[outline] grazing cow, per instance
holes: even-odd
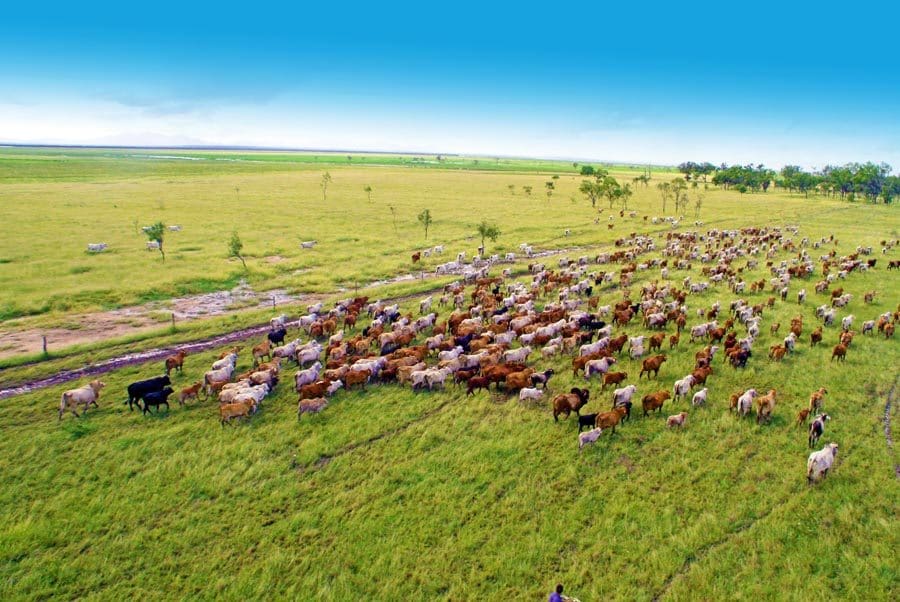
[[[811,448],[816,444],[823,433],[825,428],[825,422],[831,418],[826,414],[818,414],[810,425],[809,430],[808,446]]]
[[[586,389],[572,388],[570,393],[557,395],[552,401],[554,421],[558,421],[558,416],[564,412],[567,419],[572,411],[579,415],[581,408],[588,403],[590,392]]]
[[[270,330],[274,332],[274,331],[285,328],[286,324],[287,316],[283,314],[276,317],[270,318]]]
[[[649,380],[651,371],[658,378],[658,372],[663,362],[667,360],[667,355],[656,355],[644,360],[642,364],[642,369],[639,375],[639,379],[646,372]]]
[[[85,413],[91,404],[99,408],[97,401],[100,395],[100,392],[106,384],[99,380],[93,380],[87,385],[66,391],[62,394],[60,405],[58,418],[60,421],[67,407],[76,417],[80,417],[74,407],[79,404],[84,406],[83,410]]]
[[[411,259],[414,264],[421,260],[421,252],[416,252],[411,255]]]
[[[659,413],[665,401],[671,397],[671,394],[666,390],[662,390],[643,396],[642,405],[645,417],[649,415],[649,413],[655,410]]]
[[[199,399],[199,393],[203,387],[203,383],[199,381],[190,386],[182,389],[179,395],[179,403],[182,407],[188,399]]]
[[[682,412],[678,414],[667,417],[666,426],[672,428],[676,427],[683,428],[685,424],[687,416],[687,412]]]
[[[150,406],[155,406],[158,413],[160,405],[165,404],[168,412],[170,408],[167,398],[175,391],[170,387],[166,387],[160,391],[156,391],[148,393],[142,398],[143,404],[143,413],[148,414]]]
[[[132,383],[127,387],[129,410],[133,410],[133,404],[137,403],[138,407],[141,408],[139,400],[148,393],[155,391],[160,391],[165,387],[171,384],[170,377],[167,375]]]
[[[835,460],[838,450],[838,445],[835,443],[829,443],[822,449],[809,455],[807,466],[807,478],[808,484],[812,484],[826,477]]]
[[[579,452],[581,453],[585,445],[591,445],[595,443],[603,432],[603,429],[599,428],[595,428],[591,430],[583,433],[579,432],[578,438],[579,442]]]
[[[181,350],[173,355],[166,358],[165,362],[166,376],[170,375],[171,370],[175,369],[176,371],[181,372],[183,367],[184,359],[186,356],[186,351]]]
[[[894,323],[887,323],[884,327],[883,332],[885,339],[892,338],[894,334],[895,328]]]

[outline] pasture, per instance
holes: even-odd
[[[897,452],[886,445],[883,424],[886,400],[899,398],[897,338],[857,335],[843,364],[830,359],[841,325],[826,327],[823,344],[811,348],[808,333],[820,323],[814,309],[830,297],[812,292],[821,270],[811,280],[792,280],[787,300],[763,311],[762,329],[747,368],[734,369],[716,357],[706,407],[667,401],[661,415],[642,416],[639,399],[688,375],[704,342],[690,343],[686,331],[655,379],[637,378],[642,363],[623,352],[617,365],[639,389],[631,420],[578,453],[576,417],[553,423],[549,395],[587,386],[592,394],[582,414],[609,410],[611,392],[572,373],[570,356],[529,359],[529,366],[556,371],[543,402],[527,403],[493,390],[466,397],[465,388],[412,392],[408,386],[372,384],[364,391],[338,391],[324,412],[297,420],[292,365],[257,413],[244,423],[220,428],[214,399],[143,416],[123,404],[127,383],[161,373],[161,362],[106,373],[98,410],[56,421],[61,392],[83,382],[49,388],[0,401],[0,594],[1,598],[87,597],[389,599],[542,599],[558,581],[578,599],[895,599],[900,587]],[[576,190],[582,178],[562,163],[552,198],[543,193],[551,172],[418,169],[407,166],[328,166],[334,180],[322,202],[319,164],[170,162],[161,175],[119,158],[84,180],[74,179],[64,160],[51,177],[0,177],[3,220],[19,225],[0,246],[4,314],[14,329],[52,322],[80,312],[215,289],[237,281],[240,263],[225,259],[226,236],[237,226],[247,249],[253,286],[328,293],[411,271],[410,252],[444,243],[446,260],[478,246],[473,227],[483,218],[496,221],[504,233],[488,252],[516,251],[522,241],[541,249],[572,248],[571,258],[615,250],[613,241],[633,231],[663,238],[670,228],[642,221],[641,215],[663,215],[653,182],[629,201],[638,218],[598,216]],[[886,271],[898,248],[882,257],[879,241],[897,237],[900,221],[895,209],[775,193],[748,195],[709,189],[696,228],[689,217],[679,231],[795,224],[812,241],[835,234],[837,254],[850,254],[861,244],[875,247],[878,266],[836,282],[854,297],[837,316],[856,315],[855,329],[900,303],[900,271]],[[821,442],[839,442],[838,463],[823,483],[806,485],[807,432],[793,423],[812,391],[827,387],[825,409],[832,417]],[[728,411],[730,394],[750,388],[779,390],[774,419],[767,425]],[[694,310],[742,298],[753,304],[764,302],[772,292],[734,294],[724,284],[687,297],[687,328],[703,321]],[[183,224],[167,241],[168,261],[144,250],[131,221]],[[805,324],[796,351],[777,363],[765,356],[799,313]],[[187,356],[183,375],[173,375],[175,390],[199,380],[221,350]],[[705,279],[696,260],[690,270],[672,270],[669,283]],[[414,215],[427,206],[435,216],[427,245]],[[621,300],[621,288],[607,284],[593,291],[603,305]],[[652,269],[635,273],[633,296],[661,274]],[[685,429],[666,429],[666,415],[688,411]],[[770,278],[763,261],[742,275],[747,281]],[[87,256],[87,242],[109,242],[111,252]],[[649,334],[637,319],[613,333]],[[249,342],[239,355],[238,372],[250,368]],[[801,286],[810,292],[805,305],[795,303]],[[553,293],[537,300],[539,308],[557,299]],[[298,242],[314,239],[319,245],[303,251]],[[871,305],[862,300],[870,289],[879,292]],[[815,259],[834,246],[808,250]],[[418,315],[414,298],[401,308]],[[587,268],[618,271],[620,264]],[[622,180],[639,172],[614,172]],[[371,204],[362,189],[373,186]]]

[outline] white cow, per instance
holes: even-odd
[[[837,443],[830,443],[822,449],[809,455],[807,466],[807,482],[811,484],[826,477],[829,470],[832,466],[837,455],[838,447]]]

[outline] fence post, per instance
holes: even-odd
[[[175,326],[175,315],[173,311],[171,314],[171,321],[172,327],[174,330]]]
[[[47,355],[48,351],[47,350],[47,340],[46,335],[42,335],[42,347],[43,355]]]

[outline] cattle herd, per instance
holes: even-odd
[[[780,397],[777,388],[722,392],[713,385],[718,370],[744,368],[752,361],[784,362],[808,338],[802,333],[809,328],[801,312],[792,319],[788,334],[761,359],[755,354],[765,312],[779,302],[805,305],[808,286],[827,301],[815,309],[819,323],[808,335],[810,349],[825,341],[825,329],[833,327],[837,334],[830,360],[845,361],[854,340],[854,314],[836,315],[854,300],[839,284],[854,274],[876,268],[871,248],[858,247],[854,253],[839,257],[833,236],[814,241],[799,237],[799,228],[787,226],[642,235],[632,234],[615,242],[615,250],[573,260],[561,259],[556,268],[531,263],[524,279],[505,269],[502,276],[490,277],[487,267],[471,278],[446,286],[436,301],[431,295],[419,302],[419,316],[402,312],[399,306],[361,297],[340,301],[328,310],[320,303],[307,307],[307,313],[290,323],[285,315],[272,319],[268,337],[250,350],[251,369],[235,374],[242,347],[227,349],[198,382],[180,390],[179,403],[217,396],[221,425],[250,419],[279,382],[280,372],[290,364],[296,365],[293,384],[298,396],[297,415],[323,412],[338,391],[389,383],[429,392],[452,386],[465,387],[466,396],[495,389],[538,408],[547,400],[554,421],[577,414],[579,451],[630,419],[633,405],[639,398],[644,419],[663,412],[664,405],[685,408],[665,419],[667,428],[685,429],[690,414],[718,399],[740,418],[754,414],[758,424],[770,423]],[[165,360],[166,375],[129,385],[129,408],[136,404],[144,413],[169,403],[171,371],[181,372],[186,356],[180,351]],[[671,356],[694,344],[694,368],[668,388],[637,393],[643,382],[653,383]],[[808,407],[800,408],[795,424],[808,427],[808,446],[816,445],[830,417],[823,412],[826,386],[810,394]],[[570,356],[574,379],[585,384],[549,397],[553,368],[537,370],[536,362],[559,362],[559,356]],[[59,412],[97,403],[103,383],[97,380],[63,394]],[[838,445],[833,442],[809,456],[807,477],[811,483],[826,475],[836,456]],[[861,334],[891,338],[900,314],[900,307],[863,322]],[[591,386],[599,380],[601,394],[612,388],[609,410],[582,414],[581,410],[593,400]],[[761,268],[764,263],[769,279],[745,280],[744,275]],[[636,380],[623,370],[625,361],[640,362]],[[711,292],[732,298],[707,304],[698,298]],[[758,304],[743,299],[746,292],[765,295],[772,294]],[[702,280],[696,281],[697,271],[676,280],[675,271],[692,271],[696,264]],[[885,253],[898,243],[894,240],[881,242]],[[781,324],[770,323],[769,332],[777,337]],[[632,281],[642,273],[647,275],[639,289]],[[876,291],[864,294],[865,305],[874,301]],[[288,329],[299,329],[297,338],[287,341]],[[724,368],[713,365],[719,355]]]

